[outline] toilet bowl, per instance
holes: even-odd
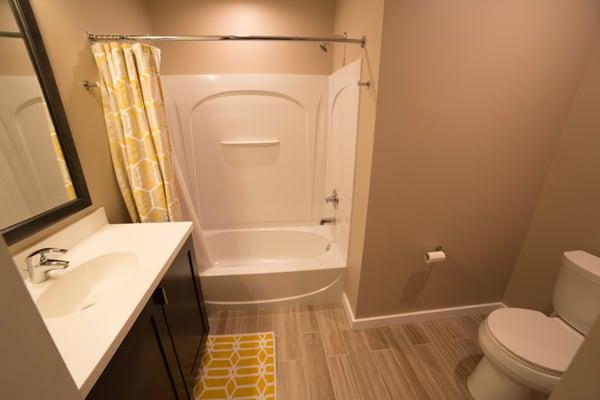
[[[484,356],[468,380],[468,388],[474,400],[525,400],[545,398],[559,382],[600,311],[600,258],[582,251],[564,252],[563,262],[555,287],[553,301],[557,316],[549,317],[538,311],[519,308],[505,308],[494,311],[481,323],[478,334],[480,343]]]
[[[537,311],[515,308],[507,308],[493,311],[479,327],[479,341],[485,357],[468,380],[469,391],[476,400],[529,400],[535,392],[550,393],[562,376],[583,340],[584,336],[557,318],[551,318]]]

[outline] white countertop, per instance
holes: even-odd
[[[72,265],[71,270],[87,260],[106,253],[125,251],[137,255],[141,271],[113,296],[87,309],[56,318],[44,318],[47,327],[64,361],[83,397],[87,395],[120,345],[191,232],[193,225],[189,222],[134,224],[107,224],[103,209],[100,209],[89,216],[16,256],[14,261],[21,266],[26,253],[42,247],[55,246],[66,248],[70,251],[61,258],[70,260]],[[35,286],[27,280],[26,285],[35,301],[47,287],[54,283],[51,279]],[[54,279],[64,273],[70,273],[66,270],[49,272]],[[78,231],[87,233],[79,237],[80,242],[75,244]],[[72,246],[65,246],[66,242]]]

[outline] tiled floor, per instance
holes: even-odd
[[[225,334],[274,331],[276,336],[278,400],[308,399],[365,400],[407,399],[458,400],[471,399],[466,388],[466,379],[482,357],[477,341],[477,328],[483,317],[469,317],[354,331],[350,329],[341,305],[315,306],[292,305],[270,310],[249,310],[219,311],[210,314],[211,334]]]

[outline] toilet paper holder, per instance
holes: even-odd
[[[444,249],[442,245],[437,245],[434,247],[434,251],[426,252],[424,257],[424,261],[428,264],[430,264],[442,262],[446,261],[447,257],[447,253]]]

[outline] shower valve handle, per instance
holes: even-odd
[[[326,197],[325,200],[326,203],[332,203],[334,209],[337,209],[339,204],[340,198],[338,193],[336,189],[333,189],[332,193],[331,195]]]

